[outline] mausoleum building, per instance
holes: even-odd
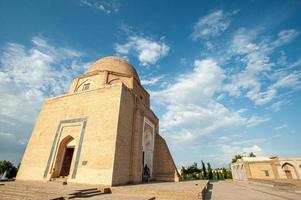
[[[114,185],[119,185],[131,183],[139,183],[143,181],[143,174],[147,166],[150,180],[173,181],[179,181],[179,175],[165,140],[159,135],[159,120],[150,107],[150,95],[142,86],[138,75],[133,66],[126,61],[118,57],[106,57],[97,61],[81,76],[73,79],[69,91],[62,95],[45,100],[26,148],[16,180],[33,180],[48,181],[63,177],[69,182]]]

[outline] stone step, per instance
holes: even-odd
[[[112,191],[108,188],[92,188],[88,189],[78,190],[72,193],[68,194],[69,198],[78,198],[76,197],[85,198],[92,197],[92,196],[104,194],[110,194],[111,192]]]
[[[87,197],[102,194],[107,194],[111,193],[111,191],[109,187],[102,187],[96,188],[98,187],[92,188],[79,190],[75,188],[70,188],[55,190],[52,189],[48,190],[44,188],[44,189],[35,188],[20,186],[20,185],[16,187],[15,185],[9,185],[2,188],[0,188],[0,194],[7,194],[12,195],[10,196],[16,195],[20,198],[18,199],[29,198],[39,196],[45,198],[47,195],[47,199],[52,198],[63,196],[69,197],[74,196],[82,196]]]

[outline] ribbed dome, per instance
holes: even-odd
[[[89,69],[84,73],[86,74],[95,71],[108,71],[115,72],[128,75],[135,78],[140,82],[139,76],[133,66],[125,60],[119,57],[115,56],[107,56],[109,57],[105,57],[98,60],[93,64],[89,67]]]

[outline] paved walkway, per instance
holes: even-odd
[[[284,191],[276,190],[275,189],[262,186],[256,186],[245,183],[236,182],[232,181],[219,181],[217,182],[211,182],[209,186],[208,191],[206,195],[206,200],[262,200],[300,200],[301,198],[301,194],[293,193]]]

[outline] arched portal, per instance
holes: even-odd
[[[286,164],[285,162],[282,166],[282,168],[288,180],[289,179],[297,179],[297,176],[295,168],[292,164],[286,162]]]
[[[143,179],[148,179],[152,177],[153,167],[153,161],[154,143],[154,126],[150,121],[145,118],[144,122],[143,131],[143,136],[142,140],[143,144],[143,157],[142,162],[143,172]]]
[[[54,171],[52,174],[52,178],[63,177],[65,177],[69,175],[73,156],[75,147],[75,142],[74,138],[70,136],[67,136],[60,142],[59,147],[57,153],[56,159],[54,167]]]

